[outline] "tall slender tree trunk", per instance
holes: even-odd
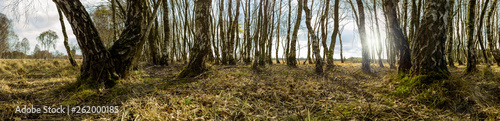
[[[340,23],[339,16],[339,4],[340,0],[335,0],[334,7],[334,28],[333,32],[331,36],[331,40],[330,47],[328,51],[328,57],[331,58],[332,63],[330,64],[333,64],[333,60],[334,50],[337,38],[338,33],[340,35],[339,32],[339,21]],[[340,40],[340,36],[339,35],[339,38]],[[342,60],[342,57],[341,58]]]
[[[311,59],[311,55],[310,57],[311,53],[311,42],[312,44],[310,35],[308,32],[307,36],[308,40],[307,47],[307,54],[306,59],[303,64],[306,64],[306,60],[307,62],[308,60],[309,64],[313,64],[313,61]]]
[[[386,17],[387,17],[386,21],[389,25],[388,31],[389,31],[392,41],[396,44],[396,48],[399,53],[398,70],[404,73],[408,73],[408,72],[412,66],[411,61],[411,57],[409,48],[409,44],[402,31],[399,27],[399,25],[396,16],[396,12],[395,3],[391,0],[384,0],[384,12]]]
[[[275,60],[276,58],[276,63],[280,64],[279,58],[278,55],[279,48],[280,38],[280,31],[281,27],[280,26],[281,21],[282,9],[281,11],[282,4],[282,0],[280,0],[279,11],[278,21],[277,28],[277,38],[276,47],[276,51],[275,55],[276,53]]]
[[[307,0],[303,0],[303,9],[306,15],[306,24],[308,31],[308,32],[311,37],[312,46],[314,57],[315,55],[316,61],[315,59],[316,67],[315,72],[319,75],[323,75],[323,61],[320,54],[319,45],[319,41],[318,37],[314,34],[314,31],[311,25],[311,21],[312,15],[311,11],[307,6]]]
[[[497,3],[497,0],[494,0],[488,12],[486,23],[487,23],[486,26],[487,33],[488,45],[491,53],[498,66],[500,66],[500,53],[497,49],[496,51],[496,45],[494,44],[493,31],[492,25],[495,25],[491,19],[492,15],[493,17],[493,12],[495,11]]]
[[[303,5],[302,4],[302,0],[298,0],[298,9],[296,22],[294,26],[294,31],[293,29],[292,37],[290,45],[290,51],[288,56],[287,65],[288,65],[292,67],[296,67],[297,66],[296,57],[296,47],[297,35],[300,24],[301,19],[302,15],[302,9]]]
[[[447,67],[445,56],[446,28],[447,24],[452,24],[446,22],[447,20],[446,15],[448,11],[449,5],[447,1],[433,0],[428,0],[425,4],[424,17],[423,15],[422,24],[418,30],[416,37],[413,42],[414,46],[419,47],[415,49],[412,49],[413,59],[413,65],[411,69],[411,74],[416,76],[419,75],[427,75],[431,78],[437,79],[448,78],[449,74],[450,74]]]
[[[450,7],[448,15],[448,20],[447,30],[448,28],[447,37],[448,46],[447,55],[448,65],[451,67],[455,67],[453,57],[452,58],[453,54],[453,32],[454,34],[453,27],[453,18],[455,14],[454,13],[454,0],[449,0]]]
[[[358,29],[360,36],[362,47],[362,65],[361,67],[364,72],[371,72],[370,67],[370,60],[369,56],[370,52],[366,38],[365,22],[364,9],[363,3],[362,0],[356,0],[358,8],[359,14],[358,19],[357,19],[359,24],[358,25]]]
[[[287,64],[289,63],[288,60],[290,50],[290,46],[291,42],[290,44],[291,38],[290,39],[291,23],[291,0],[288,0],[288,19],[287,24],[288,22],[287,29],[287,34],[286,41],[285,52],[284,52],[285,54],[285,58],[287,62]]]
[[[244,35],[245,37],[246,45],[245,50],[246,48],[246,56],[244,60],[245,63],[247,64],[251,63],[250,54],[251,56],[251,49],[252,43],[251,45],[250,30],[250,0],[249,0],[246,2],[247,4],[245,7],[245,31],[244,29],[245,33]]]
[[[321,35],[322,43],[324,51],[327,55],[326,57],[327,65],[330,65],[326,67],[328,68],[331,68],[333,65],[333,53],[328,53],[330,52],[326,41],[328,37],[327,33],[328,23],[328,19],[330,4],[330,0],[326,0],[325,8],[322,17],[321,15],[320,23]],[[334,46],[330,46],[331,49]],[[331,38],[332,40],[333,40],[333,38]],[[333,34],[335,34],[334,32]]]
[[[213,0],[198,0],[196,1],[195,2],[195,9],[196,13],[195,18],[196,33],[195,37],[196,41],[194,41],[194,45],[191,52],[188,65],[181,71],[178,77],[180,78],[196,76],[206,70],[205,64],[204,60],[208,51],[210,39],[210,25],[211,27],[210,18],[210,12],[212,1]]]
[[[269,34],[268,33],[268,25],[269,27],[268,21],[269,23],[268,14],[268,2],[270,1],[263,1],[264,3],[265,4],[261,5],[262,8],[260,12],[262,13],[261,17],[262,22],[261,26],[262,30],[259,41],[260,53],[260,57],[258,61],[260,66],[265,66],[265,58],[267,57],[266,52],[266,46],[265,46],[268,39]]]
[[[63,34],[64,38],[64,44],[67,54],[68,54],[68,58],[72,66],[78,66],[78,65],[74,59],[73,57],[73,53],[71,52],[71,48],[69,46],[68,41],[68,37],[66,31],[65,25],[63,20],[63,16],[61,10],[58,8],[59,19],[61,24]]]
[[[478,29],[475,30],[478,30],[476,36],[477,39],[481,48],[483,57],[485,62],[487,66],[488,72],[492,73],[491,72],[491,66],[489,62],[489,59],[485,50],[485,48],[483,42],[482,30],[483,24],[484,14],[485,16],[487,5],[488,7],[489,0],[486,0],[484,6],[483,4],[483,8],[482,8],[480,16],[479,21]]]
[[[342,32],[337,33],[339,34],[340,49],[340,53],[341,63],[344,63],[343,50],[342,39],[342,35],[341,37],[342,33]]]
[[[258,50],[262,48],[261,47],[260,41],[262,41],[260,36],[259,35],[261,36],[261,30],[263,29],[262,26],[262,2],[264,1],[260,1],[258,10],[259,8],[258,16],[257,27],[255,31],[253,39],[254,39],[254,46],[255,44],[254,53],[254,61],[252,65],[252,69],[257,70],[258,70],[259,60],[261,60],[262,56],[265,56],[263,55],[259,52],[264,50]]]
[[[163,39],[164,43],[162,47],[162,53],[161,57],[160,62],[162,65],[168,65],[168,51],[169,47],[168,46],[170,42],[170,36],[171,38],[170,32],[169,19],[168,2],[167,0],[163,0],[162,6],[163,10],[163,29],[164,37]]]
[[[160,65],[161,53],[159,45],[159,34],[158,36],[159,27],[157,19],[152,19],[152,20],[145,22],[148,23],[152,23],[153,25],[153,30],[146,36],[150,36],[148,38],[148,47],[151,60],[155,65]],[[157,15],[151,15],[153,14],[148,11],[150,11],[149,6],[146,10],[145,14],[148,15],[148,19],[151,18]],[[159,3],[152,3],[153,5],[156,4],[161,4]]]
[[[238,20],[240,4],[240,0],[236,0],[237,7],[236,8],[236,15],[232,21],[231,22],[230,31],[229,29],[230,36],[230,40],[228,41],[229,46],[228,50],[229,50],[228,60],[228,64],[231,65],[235,65],[236,63],[236,62],[233,55],[233,51],[235,39],[237,37],[236,33],[238,30]],[[228,12],[230,13],[233,12],[229,10]],[[231,7],[231,4],[230,5]]]
[[[465,72],[468,73],[472,72],[477,71],[477,69],[476,64],[477,64],[474,46],[473,44],[474,38],[473,40],[474,30],[474,25],[475,10],[476,0],[470,0],[469,3],[468,9],[467,24],[467,48],[468,52],[467,57],[467,64]]]
[[[272,26],[268,29],[270,32],[269,36],[268,34],[268,38],[267,41],[268,39],[266,58],[266,62],[271,65],[272,64],[273,64],[271,55],[272,53],[272,43],[273,39],[272,38],[274,33],[274,29],[275,25],[274,27],[275,16],[274,18],[275,12],[275,5],[276,1],[273,0],[273,3],[271,7],[272,9],[271,8],[272,14],[271,19],[269,25]],[[268,16],[269,18],[269,15]]]
[[[458,45],[456,49],[456,58],[459,65],[463,65],[462,58],[461,54],[461,50],[463,46],[462,41],[462,37],[460,33],[464,29],[463,24],[461,24],[459,23],[463,21],[462,18],[462,10],[461,8],[463,7],[457,7],[458,9],[458,15],[456,20],[457,28],[460,27],[460,29],[456,29],[457,38],[458,42]],[[461,5],[462,3],[462,1],[461,1],[457,4]]]
[[[377,38],[378,44],[377,42],[378,46],[377,51],[379,66],[381,67],[384,67],[382,60],[382,42],[380,34],[380,30],[378,21],[377,8],[376,6],[377,4],[376,0],[373,0],[374,3],[373,4],[374,13],[376,28]]]

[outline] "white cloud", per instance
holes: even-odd
[[[13,27],[14,31],[18,36],[21,41],[24,37],[28,39],[30,43],[30,53],[39,42],[35,38],[41,33],[48,30],[52,30],[56,32],[59,37],[57,41],[55,50],[59,51],[65,54],[67,53],[63,44],[64,39],[63,37],[62,30],[56,6],[52,1],[48,0],[2,0],[0,3],[0,12],[6,14],[8,18],[12,20]],[[70,44],[76,44],[77,42],[70,25],[66,19],[67,18],[63,18],[66,27],[66,31],[68,35],[68,39]],[[87,0],[81,2],[87,7],[92,7],[98,3],[105,2],[105,0]],[[55,52],[53,48],[50,48],[51,52]]]

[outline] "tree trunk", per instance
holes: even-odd
[[[476,63],[477,65],[475,51],[473,44],[474,26],[475,8],[476,0],[470,0],[469,3],[468,9],[467,24],[467,48],[468,52],[467,57],[467,64],[465,72],[468,73],[477,71]]]
[[[228,64],[231,65],[235,65],[236,63],[235,59],[234,61],[233,52],[235,37],[238,35],[235,35],[236,31],[238,31],[238,20],[240,4],[240,0],[236,0],[237,7],[236,8],[236,15],[232,21],[231,22],[230,31],[229,29],[230,36],[230,40],[228,41],[229,46],[228,51],[229,49],[228,56]],[[230,13],[233,11],[229,10],[229,14]],[[231,7],[231,3],[230,1],[230,5]]]
[[[245,3],[247,3],[245,11],[245,28],[244,32],[246,33],[244,33],[246,44],[245,48],[246,50],[246,55],[244,61],[247,64],[251,63],[250,54],[251,56],[251,49],[252,43],[251,45],[250,30],[250,0],[249,0]]]
[[[168,2],[167,0],[163,0],[162,6],[163,10],[163,20],[164,38],[164,43],[162,47],[162,53],[160,61],[160,64],[164,65],[168,65],[168,44],[170,41],[170,34],[169,19]]]
[[[107,50],[104,46],[95,27],[86,10],[80,1],[53,0],[59,9],[63,11],[72,27],[72,28],[82,52],[83,56],[83,62],[81,68],[81,74],[80,78],[93,82],[104,83],[106,87],[113,87],[116,83],[114,80],[127,77],[130,70],[136,54],[140,53],[140,49],[147,39],[146,33],[147,34],[151,28],[151,24],[144,26],[142,25],[143,17],[141,13],[145,6],[145,2],[143,1],[128,0],[127,3],[128,9],[127,19],[125,23],[126,28],[122,33],[120,37],[110,50]],[[157,6],[155,6],[154,13],[153,15],[156,15]]]
[[[201,73],[206,70],[204,60],[208,51],[210,39],[209,34],[210,36],[210,25],[211,27],[210,18],[210,12],[212,1],[213,0],[199,0],[195,1],[195,9],[196,13],[195,18],[196,33],[195,37],[196,41],[194,41],[194,45],[190,54],[190,60],[188,64],[180,73],[178,77],[181,78],[188,77],[192,77],[197,75]]]
[[[275,11],[274,12],[275,8],[275,3],[277,2],[273,1],[273,3],[271,7],[272,14],[270,22],[268,25],[272,26],[268,29],[270,31],[270,35],[269,33],[267,41],[268,42],[267,47],[266,59],[266,63],[270,64],[271,65],[273,64],[271,55],[272,51],[272,39],[274,32],[274,21],[275,17],[274,19]],[[269,18],[269,15],[268,16]]]
[[[322,15],[320,20],[321,36],[323,48],[325,53],[327,54],[326,59],[328,65],[327,68],[331,68],[333,65],[333,53],[330,53],[328,46],[326,41],[328,37],[327,34],[328,22],[328,18],[330,5],[330,0],[326,0],[325,9],[323,15]],[[330,46],[331,49],[334,46]],[[332,40],[333,40],[333,38],[331,38]],[[334,32],[333,34],[335,34]]]
[[[282,4],[282,0],[280,0],[280,4],[279,7],[280,5],[279,9],[280,7],[278,19],[277,30],[277,35],[276,50],[276,55],[275,60],[276,58],[276,63],[280,64],[280,63],[279,59],[278,54],[280,39],[280,32],[281,26],[280,28],[281,19],[282,9],[281,11]]]
[[[307,6],[307,0],[303,0],[303,9],[306,15],[306,24],[308,31],[308,32],[311,37],[312,46],[314,57],[315,55],[316,61],[315,59],[316,67],[315,72],[319,75],[323,75],[323,61],[320,55],[319,44],[319,40],[317,36],[315,34],[313,29],[311,25],[311,21],[312,15],[311,11]]]
[[[111,6],[112,14],[113,30],[113,42],[114,42],[118,39],[118,35],[116,25],[117,25],[116,16],[116,9],[115,0],[111,0],[112,8]],[[118,2],[117,0],[116,2]]]
[[[356,18],[360,18],[358,20],[358,29],[361,41],[362,47],[362,67],[361,67],[364,72],[371,72],[370,67],[370,62],[369,53],[370,53],[368,45],[366,38],[365,26],[365,22],[364,9],[363,4],[361,0],[356,0],[358,6],[359,16]]]
[[[410,56],[409,44],[402,31],[399,27],[399,25],[396,16],[396,10],[395,5],[392,0],[384,0],[384,12],[387,18],[386,21],[389,25],[388,31],[389,31],[392,41],[396,44],[396,48],[399,53],[398,70],[404,73],[408,73],[412,65],[411,62]]]
[[[460,22],[463,21],[461,11],[462,11],[462,7],[458,7],[458,15],[456,20],[457,22],[456,21],[457,25],[457,28],[460,27],[460,29],[456,29],[457,38],[458,42],[458,45],[456,49],[456,58],[459,65],[463,65],[462,58],[461,54],[461,50],[463,46],[462,41],[462,37],[460,33],[461,32],[462,32],[464,28],[462,23],[461,25]],[[461,3],[457,3],[460,5],[462,4],[462,1],[459,2]]]
[[[68,37],[66,31],[65,25],[63,20],[63,16],[61,10],[58,8],[59,19],[61,24],[63,34],[64,38],[64,44],[66,51],[68,55],[68,58],[72,66],[78,66],[78,65],[74,59],[73,57],[73,53],[71,53],[71,50],[68,43]]]
[[[261,5],[262,9],[260,9],[262,14],[261,16],[262,24],[261,23],[262,30],[259,41],[260,53],[260,57],[258,61],[258,64],[261,66],[265,66],[265,58],[267,57],[266,50],[266,43],[268,39],[269,34],[268,31],[268,25],[269,27],[268,21],[269,23],[268,16],[268,2],[270,1],[263,1],[264,3],[265,4]]]
[[[334,28],[333,32],[331,36],[331,40],[330,47],[328,51],[328,57],[332,59],[332,63],[330,64],[333,64],[333,60],[334,50],[337,38],[338,33],[340,35],[339,32],[339,21],[340,23],[339,14],[339,4],[340,0],[335,0],[334,7]],[[339,38],[340,40],[340,36],[339,35]],[[342,61],[342,56],[341,59]]]
[[[377,13],[376,0],[373,1],[374,7],[373,5],[374,13],[375,21],[376,25],[376,29],[377,37],[378,45],[377,52],[379,65],[380,67],[384,67],[383,64],[381,57],[382,51],[382,44],[381,44],[382,42],[380,34],[380,29],[379,27]]]
[[[161,53],[159,45],[159,34],[158,36],[159,27],[157,19],[153,19],[145,23],[152,23],[154,27],[154,29],[149,33],[148,42],[148,47],[151,60],[155,65],[160,65]],[[150,11],[149,7],[146,9],[144,9],[146,14],[147,16],[148,14],[148,19],[153,17],[152,13],[148,12]],[[155,4],[161,4],[159,3],[152,3]]]
[[[311,38],[309,32],[307,35],[308,40],[307,47],[307,56],[305,57],[307,57],[303,64],[306,64],[306,60],[307,62],[308,60],[309,64],[313,64],[312,60],[311,59],[311,55],[310,57],[311,53]]]
[[[418,30],[416,37],[413,42],[414,46],[419,48],[412,49],[414,57],[412,62],[411,74],[415,76],[420,75],[427,75],[431,78],[438,79],[448,78],[449,74],[450,74],[446,65],[445,52],[446,32],[447,20],[446,15],[449,4],[445,1],[435,0],[437,1],[426,1],[425,6],[424,14],[422,24]]]
[[[289,61],[288,57],[289,59],[290,46],[291,42],[290,44],[291,39],[290,38],[291,22],[291,0],[288,0],[288,19],[287,24],[288,22],[287,29],[287,34],[286,41],[287,39],[285,50],[285,55],[287,63],[288,64],[289,64],[288,60]]]
[[[340,49],[340,53],[341,63],[344,63],[343,50],[342,39],[341,34],[342,36],[342,32],[337,33],[339,34]]]
[[[415,29],[419,27],[417,26],[416,25],[416,24],[419,18],[417,15],[417,10],[418,10],[416,2],[418,0],[411,0],[412,7],[411,12],[410,27],[409,31],[408,38],[409,43],[411,43],[412,38],[413,39],[415,31],[417,30]]]
[[[300,24],[301,19],[302,15],[302,9],[303,5],[302,4],[302,0],[298,0],[298,7],[296,23],[295,22],[294,29],[292,34],[292,38],[291,40],[289,53],[288,57],[287,64],[288,65],[292,67],[296,67],[297,66],[296,57],[296,47],[297,35]]]
[[[451,0],[449,1],[450,7],[448,15],[448,24],[447,26],[448,30],[447,34],[448,50],[447,61],[448,59],[448,65],[451,67],[455,67],[454,62],[452,55],[453,51],[453,26],[454,8],[454,0]]]
[[[408,11],[408,0],[403,0],[403,1],[402,5],[403,3],[402,9],[403,7],[403,16],[399,16],[403,19],[401,19],[402,21],[402,31],[404,36],[408,35],[407,30],[406,32],[407,28],[407,23],[408,13],[407,15]]]
[[[494,46],[497,46],[492,43],[494,43],[493,39],[493,28],[490,26],[495,25],[491,20],[492,15],[493,17],[493,10],[494,12],[497,4],[497,0],[494,0],[491,6],[490,5],[490,10],[488,12],[487,18],[486,22],[487,22],[486,26],[487,32],[488,45],[491,53],[498,66],[500,66],[500,52],[494,48],[497,48]]]
[[[264,50],[258,50],[263,48],[259,47],[261,46],[260,41],[261,37],[258,37],[262,35],[260,33],[263,28],[262,27],[262,2],[264,1],[260,1],[259,4],[259,10],[257,19],[258,19],[257,23],[257,27],[255,31],[253,39],[254,39],[254,46],[255,44],[254,51],[254,61],[252,65],[252,69],[257,70],[258,70],[259,60],[261,60],[262,56],[265,56],[259,52]]]
[[[487,66],[488,72],[491,73],[491,68],[488,57],[486,53],[482,38],[483,37],[482,34],[483,33],[482,31],[484,15],[485,15],[487,6],[488,6],[489,0],[486,0],[481,11],[480,17],[479,18],[479,22],[478,29],[475,30],[478,30],[476,36],[477,39],[481,48],[483,57],[485,62]]]

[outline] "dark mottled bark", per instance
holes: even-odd
[[[470,0],[469,3],[468,9],[467,24],[466,33],[467,31],[467,64],[465,72],[468,73],[472,72],[477,71],[477,66],[476,68],[477,63],[474,46],[473,43],[474,27],[475,23],[474,25],[475,10],[476,0]]]
[[[447,67],[445,56],[445,50],[447,18],[447,9],[449,5],[446,1],[433,0],[431,1],[426,1],[425,6],[424,14],[423,18],[422,23],[416,34],[413,44],[416,48],[412,49],[412,62],[411,75],[426,75],[430,76],[434,78],[447,78],[450,74]]]
[[[142,24],[144,17],[141,10],[145,9],[145,2],[143,1],[128,0],[127,2],[128,6],[127,19],[125,23],[126,28],[122,33],[120,37],[110,50],[106,50],[92,21],[86,10],[80,1],[53,0],[64,14],[71,25],[83,55],[83,59],[80,78],[101,83],[101,82],[105,83],[106,87],[111,87],[117,84],[113,81],[119,78],[127,77],[136,54],[140,52],[139,50],[147,39],[144,35],[148,33],[151,28],[151,24],[144,26]],[[158,7],[158,6],[155,6],[155,9],[154,16]]]

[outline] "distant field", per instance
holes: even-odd
[[[387,63],[384,68],[372,63],[373,74],[366,74],[360,71],[360,63],[342,63],[335,61],[336,66],[323,77],[313,73],[314,65],[300,63],[297,68],[291,68],[283,64],[267,65],[258,72],[252,70],[249,65],[241,65],[225,66],[208,64],[209,70],[205,73],[196,78],[175,79],[177,75],[184,66],[179,63],[174,63],[169,66],[155,66],[141,62],[139,70],[134,71],[133,77],[123,80],[115,87],[108,89],[94,89],[92,85],[75,87],[79,73],[79,67],[72,67],[67,60],[57,59],[53,60],[33,59],[0,59],[0,119],[10,120],[23,119],[92,120],[250,120],[376,120],[500,120],[500,67],[492,66],[493,75],[488,77],[481,72],[471,75],[462,75],[465,66],[461,65],[456,68],[450,68],[451,76],[449,82],[465,83],[471,86],[460,91],[473,90],[474,94],[464,93],[470,99],[466,103],[448,98],[439,92],[423,93],[429,95],[412,95],[410,91],[406,91],[402,88],[398,88],[401,84],[395,69],[389,69]],[[93,114],[24,114],[14,113],[16,107],[25,105],[44,106],[119,106],[119,113]],[[449,83],[452,87],[456,83]],[[437,103],[444,100],[444,104]],[[80,65],[82,60],[77,60]],[[485,67],[480,65],[480,70]]]

